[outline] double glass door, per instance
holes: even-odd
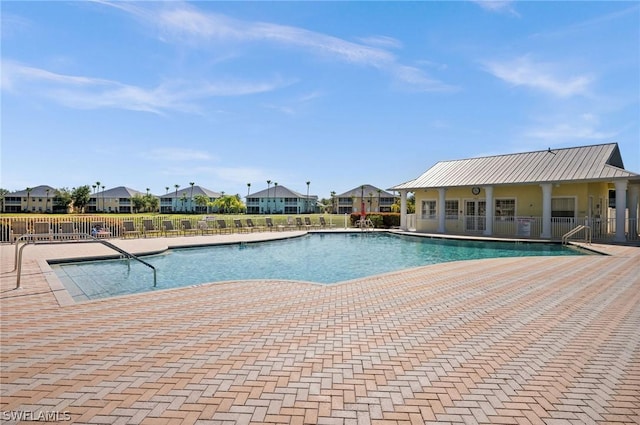
[[[480,232],[486,229],[486,200],[467,200],[465,203],[465,230],[468,232]]]

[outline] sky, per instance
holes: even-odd
[[[640,173],[640,4],[636,1],[575,1],[273,2],[269,1],[119,2],[102,1],[1,1],[1,187],[13,191],[41,185],[69,188],[100,183],[107,189],[122,186],[158,195],[194,184],[214,191],[243,196],[266,189],[268,179],[299,193],[315,195],[325,199],[368,183],[384,190],[419,176],[438,161],[617,142],[627,170]]]

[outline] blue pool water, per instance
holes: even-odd
[[[164,254],[144,257],[145,261],[157,268],[157,286],[153,288],[153,273],[151,269],[133,260],[128,268],[126,260],[108,260],[52,265],[57,275],[70,293],[77,301],[213,282],[233,280],[266,279],[296,280],[323,283],[333,283],[412,267],[459,260],[502,257],[553,255],[581,255],[587,252],[555,244],[463,241],[402,236],[383,233],[360,233],[336,234],[314,234],[296,238],[267,242],[170,250]]]

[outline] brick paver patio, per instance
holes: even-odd
[[[602,246],[611,256],[515,258],[458,262],[424,267],[327,286],[286,281],[251,281],[206,285],[60,306],[39,263],[44,258],[76,255],[72,246],[36,246],[25,249],[22,289],[14,290],[13,246],[3,245],[0,281],[1,333],[1,422],[16,422],[17,415],[57,413],[74,423],[119,424],[419,424],[442,423],[547,424],[640,423],[640,247]],[[117,241],[139,251],[154,250],[153,245],[168,243],[162,239]],[[191,243],[199,238],[173,238],[173,245],[187,239]]]

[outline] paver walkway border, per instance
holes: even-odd
[[[640,247],[592,246],[610,255],[598,256],[512,258],[464,261],[423,267],[326,286],[287,281],[250,281],[203,285],[60,306],[40,266],[44,259],[77,255],[78,246],[33,246],[25,250],[23,289],[15,290],[12,246],[0,245],[0,423],[50,419],[71,423],[128,424],[413,424],[446,423],[575,424],[640,424]],[[168,244],[161,239],[119,241],[136,250],[158,249],[143,243]]]

